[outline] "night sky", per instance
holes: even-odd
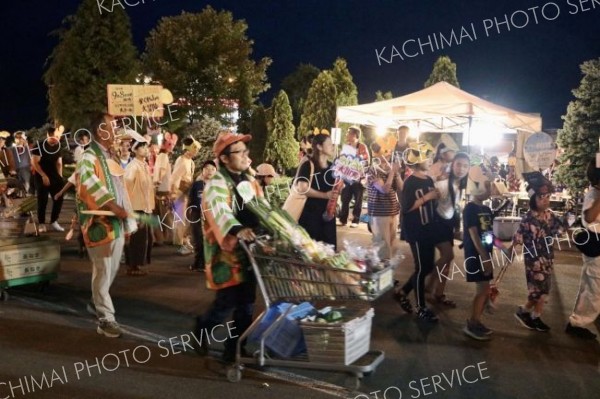
[[[376,90],[391,90],[396,97],[422,88],[437,56],[448,55],[457,65],[457,75],[462,89],[497,103],[525,112],[542,113],[544,129],[562,127],[561,118],[581,78],[579,66],[583,61],[600,57],[600,0],[509,1],[407,0],[277,0],[202,1],[193,0],[140,0],[137,6],[125,7],[130,17],[136,46],[142,53],[146,35],[156,24],[160,17],[176,15],[182,11],[195,12],[209,4],[218,10],[230,10],[236,19],[244,19],[249,26],[248,35],[254,42],[255,58],[267,56],[274,60],[267,73],[272,89],[260,97],[264,103],[269,104],[282,79],[300,63],[310,63],[320,68],[330,68],[337,56],[345,58],[359,90],[359,103],[372,102]],[[75,12],[80,0],[47,0],[19,1],[1,0],[0,5],[1,24],[0,99],[0,129],[13,131],[42,125],[46,119],[46,89],[41,79],[46,59],[58,40],[48,34],[59,27],[64,17]],[[441,34],[453,45],[438,50],[432,40],[433,49],[425,43]],[[104,6],[110,8],[113,0],[104,0]],[[393,45],[398,51],[391,63]],[[453,29],[457,39],[450,39]],[[401,50],[406,41],[406,54]],[[139,0],[128,0],[129,5]],[[506,14],[509,26],[504,23]],[[461,39],[461,27],[465,28]]]

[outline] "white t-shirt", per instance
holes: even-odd
[[[437,202],[437,207],[436,211],[441,217],[447,220],[451,219],[454,215],[454,209],[450,195],[448,184],[449,180],[445,179],[440,181],[435,182],[435,187],[440,191],[440,197]],[[455,204],[457,204],[459,200],[460,191],[459,190],[459,181],[455,180],[453,183],[454,188],[455,200]]]
[[[73,157],[76,163],[78,163],[82,158],[83,154],[85,150],[83,146],[77,145],[73,152]]]
[[[171,177],[171,165],[167,153],[160,153],[157,157],[155,162],[153,174],[153,183],[160,183],[156,191],[167,192],[170,190],[169,184]],[[159,173],[161,169],[164,169],[164,173],[162,179],[159,180]]]
[[[591,187],[584,197],[584,201],[582,207],[582,211],[584,212],[589,209],[593,206],[594,202],[600,200],[600,191],[593,187]],[[591,224],[598,224],[590,230],[600,232],[600,213],[596,218]],[[588,228],[588,223],[586,223],[584,216],[582,212],[582,223],[585,228]]]

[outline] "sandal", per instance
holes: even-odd
[[[132,276],[143,276],[147,275],[147,272],[143,270],[139,269],[128,269],[127,271],[127,275]]]
[[[394,283],[395,290],[394,294],[394,298],[399,304],[402,309],[407,313],[413,313],[413,308],[411,303],[407,296],[404,293],[400,287],[399,283],[400,282],[396,280]]]
[[[445,295],[436,295],[434,296],[436,304],[440,304],[451,308],[456,308],[457,306],[456,302],[453,301],[449,299],[447,299]]]

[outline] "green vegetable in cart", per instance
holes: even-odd
[[[326,317],[328,322],[332,323],[340,321],[343,317],[341,312],[337,311],[332,311],[328,313]]]

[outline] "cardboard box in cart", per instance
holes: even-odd
[[[0,289],[28,284],[36,283],[53,280],[57,278],[60,261],[60,247],[59,243],[46,236],[32,237],[6,238],[0,239]]]
[[[301,324],[308,352],[308,357],[310,362],[340,363],[346,365],[351,364],[369,352],[371,335],[372,319],[374,315],[374,309],[358,307],[359,308],[342,308],[338,310],[343,313],[343,319],[338,323],[330,323],[326,324],[310,322],[302,322]]]

